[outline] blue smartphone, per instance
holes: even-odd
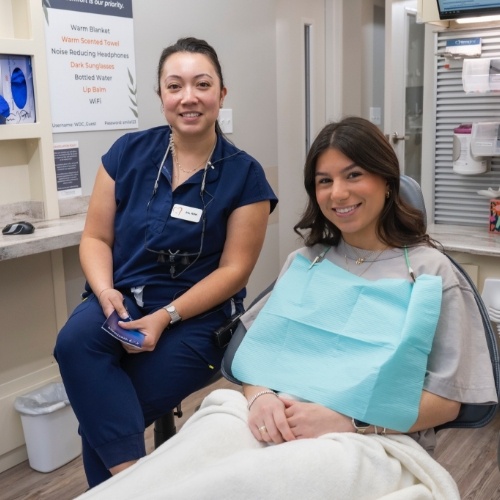
[[[102,325],[102,328],[109,334],[123,343],[135,348],[140,349],[143,344],[145,336],[143,333],[137,330],[128,330],[124,329],[118,325],[118,321],[132,321],[132,318],[129,317],[126,319],[121,318],[115,310]]]

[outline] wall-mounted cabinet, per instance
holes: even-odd
[[[16,216],[15,209],[9,214],[9,204],[24,205],[28,216],[40,219],[51,219],[59,217],[59,212],[56,177],[54,163],[52,134],[45,46],[44,19],[42,0],[0,0],[0,54],[15,56],[30,56],[32,65],[36,123],[0,125],[0,222]]]
[[[450,24],[446,21],[440,21],[440,18],[436,0],[418,0],[417,5],[418,18],[419,22],[437,24],[446,27]]]
[[[458,29],[463,28],[464,24],[469,26],[480,27],[488,26],[493,27],[498,26],[498,20],[490,18],[497,18],[498,10],[498,4],[495,6],[488,5],[488,2],[469,2],[464,1],[450,2],[445,1],[440,4],[445,12],[442,17],[447,19],[441,20],[437,0],[417,0],[417,12],[419,22],[437,25],[445,28]],[[460,22],[469,17],[476,20],[468,20],[466,23]],[[451,20],[446,18],[450,16],[457,16]],[[454,5],[459,11],[455,11]],[[483,16],[483,20],[477,18]]]

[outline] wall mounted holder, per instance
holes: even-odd
[[[500,156],[500,122],[479,122],[472,124],[471,139],[471,150],[473,155],[478,156]]]
[[[477,93],[500,92],[500,59],[496,58],[476,58],[472,59],[463,59],[462,79],[463,87],[466,93]]]

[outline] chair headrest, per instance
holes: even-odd
[[[400,180],[400,195],[403,200],[407,203],[419,210],[423,213],[424,220],[424,224],[427,225],[427,221],[426,212],[423,195],[420,186],[417,181],[410,177],[406,175],[401,175]]]

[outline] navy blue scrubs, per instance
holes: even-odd
[[[114,286],[122,292],[131,317],[136,318],[149,314],[169,303],[217,268],[226,238],[227,221],[232,212],[239,207],[269,199],[273,210],[278,201],[265,177],[262,167],[250,156],[219,136],[208,169],[199,171],[172,192],[172,155],[166,154],[170,135],[170,127],[164,126],[145,131],[128,134],[118,139],[102,159],[104,168],[115,181],[116,212],[113,263]],[[126,353],[120,343],[100,329],[105,317],[95,295],[87,285],[84,301],[77,307],[59,333],[54,353],[72,406],[79,420],[83,446],[83,458],[89,486],[95,486],[110,476],[108,469],[121,463],[137,459],[145,455],[144,430],[155,420],[181,402],[186,396],[202,387],[220,366],[223,352],[214,345],[212,332],[235,312],[243,309],[244,289],[229,300],[198,316],[176,324],[161,336],[154,351],[131,355]],[[182,207],[192,209],[192,220],[175,217]],[[142,303],[138,304],[130,288],[143,286]]]

